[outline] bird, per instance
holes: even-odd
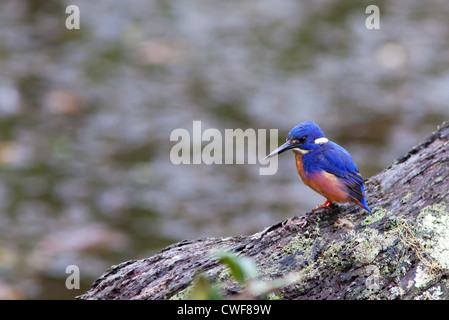
[[[292,150],[295,156],[296,166],[298,173],[305,185],[326,198],[325,203],[312,210],[315,210],[325,207],[329,208],[335,203],[353,203],[366,210],[370,213],[372,212],[367,203],[364,186],[364,181],[352,157],[344,148],[328,139],[318,125],[311,121],[300,123],[292,129],[287,136],[286,142],[265,157],[267,159],[280,154],[288,150]]]

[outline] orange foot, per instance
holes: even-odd
[[[321,208],[326,207],[326,208],[330,208],[333,204],[332,202],[327,200],[325,203],[316,208],[312,209],[312,211],[314,211]]]

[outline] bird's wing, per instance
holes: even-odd
[[[363,201],[364,197],[363,179],[360,174],[350,154],[343,148],[337,144],[330,141],[323,146],[323,150],[318,155],[320,161],[316,161],[317,165],[323,170],[338,177],[347,187],[350,196],[356,200]]]

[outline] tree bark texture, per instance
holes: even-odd
[[[229,276],[229,271],[210,253],[219,250],[228,250],[253,260],[258,267],[258,278],[269,281],[295,273],[297,277],[295,282],[277,290],[270,295],[256,298],[297,299],[449,299],[449,284],[447,278],[449,271],[449,148],[449,122],[445,122],[430,137],[397,160],[388,168],[366,181],[367,198],[373,213],[369,213],[353,205],[336,205],[329,209],[322,208],[299,217],[292,217],[252,235],[223,238],[209,238],[194,240],[185,240],[167,247],[151,257],[140,260],[131,260],[109,268],[80,299],[176,299],[185,297],[191,289],[194,275],[201,270],[212,282],[222,284],[226,298],[239,298],[245,289]]]

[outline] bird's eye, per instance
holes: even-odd
[[[300,142],[305,142],[307,140],[307,136],[303,136],[300,138]]]

